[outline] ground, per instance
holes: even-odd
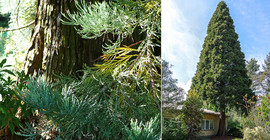
[[[236,137],[229,136],[220,137],[222,136],[216,136],[210,139],[213,140],[232,140]]]

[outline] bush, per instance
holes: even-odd
[[[9,129],[9,131],[13,134],[17,126],[21,125],[21,120],[26,118],[31,115],[32,111],[28,104],[27,103],[23,103],[17,96],[17,94],[13,88],[16,84],[16,80],[12,80],[11,76],[15,76],[15,75],[10,69],[10,65],[6,65],[6,59],[3,59],[0,63],[0,98],[1,96],[0,105],[0,130],[3,128]],[[24,72],[16,72],[16,73],[19,77],[20,81],[21,82],[17,84],[18,90],[20,90],[24,87],[23,83],[27,78]]]
[[[202,102],[198,94],[196,94],[194,90],[190,90],[188,94],[187,100],[184,103],[184,105],[182,109],[183,117],[182,116],[183,121],[186,126],[186,131],[189,133],[187,134],[189,139],[196,139],[201,129],[201,124],[203,117],[203,112],[201,108],[202,108]]]
[[[247,140],[268,140],[270,139],[270,135],[268,134],[266,130],[259,126],[257,127],[253,128],[255,129],[246,128],[244,131],[244,139]]]
[[[230,119],[228,120],[228,124],[227,135],[228,135],[240,138],[244,137],[243,136],[243,135],[241,131],[243,128],[241,126],[240,122],[239,122],[235,120]]]
[[[269,114],[270,110],[270,94],[266,94],[266,95],[257,97],[259,102],[256,103],[255,101],[245,99],[245,98],[242,100],[246,100],[246,104],[245,106],[247,109],[249,114],[248,115],[245,119],[243,119],[244,128],[255,128],[259,126],[263,128],[265,131],[269,133],[270,131],[270,118]]]
[[[182,140],[187,139],[187,133],[185,127],[182,122],[176,119],[164,119],[162,131],[162,139],[165,140]]]

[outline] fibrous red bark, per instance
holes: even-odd
[[[59,74],[69,75],[75,73],[82,68],[84,64],[92,66],[97,58],[102,55],[102,46],[103,42],[102,38],[89,40],[81,38],[76,32],[73,26],[68,26],[61,23],[60,19],[63,18],[62,13],[65,13],[67,10],[74,11],[76,10],[74,1],[62,0],[38,0],[37,5],[37,10],[34,28],[32,32],[31,40],[32,44],[29,49],[27,53],[25,64],[25,68],[27,75],[32,75],[35,71],[44,75],[48,81],[52,81],[55,79],[55,75],[61,75]]]

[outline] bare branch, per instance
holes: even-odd
[[[35,20],[23,26],[17,28],[7,29],[0,30],[0,32],[13,31],[18,30],[29,27],[30,25],[34,24]]]

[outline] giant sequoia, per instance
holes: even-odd
[[[63,18],[62,13],[64,13],[68,10],[72,11],[76,10],[74,1],[58,0],[38,0],[37,5],[37,10],[34,28],[32,32],[31,40],[32,44],[29,49],[27,53],[25,65],[26,70],[28,75],[32,74],[36,71],[44,74],[46,78],[50,81],[54,80],[54,75],[64,74],[67,75],[74,74],[78,70],[82,68],[83,64],[92,65],[97,58],[102,54],[101,48],[103,39],[101,38],[89,40],[83,39],[76,32],[73,26],[68,26],[61,23],[60,19]]]
[[[201,50],[200,60],[197,65],[197,70],[195,75],[192,80],[192,84],[191,89],[195,90],[199,94],[206,100],[213,105],[219,110],[221,115],[219,128],[218,135],[224,135],[225,131],[225,109],[229,107],[238,107],[235,102],[243,103],[243,97],[246,93],[250,99],[254,94],[249,87],[250,87],[251,83],[247,75],[247,71],[245,67],[245,61],[243,52],[241,52],[240,43],[238,40],[238,35],[235,31],[233,21],[229,13],[229,9],[224,1],[221,1],[218,5],[208,25],[207,34],[205,38],[202,51]]]
[[[113,34],[115,33],[109,34],[109,33],[103,36],[92,38],[90,39],[78,33],[75,26],[64,25],[62,21],[66,20],[64,16],[67,12],[72,13],[78,11],[79,7],[76,7],[76,2],[78,5],[78,1],[72,1],[61,0],[57,1],[49,0],[38,0],[37,5],[37,10],[34,29],[33,28],[31,40],[32,44],[29,49],[27,53],[25,65],[25,69],[28,75],[32,75],[35,71],[42,74],[46,77],[48,81],[52,81],[55,79],[55,75],[61,75],[59,74],[70,75],[75,73],[79,70],[82,69],[83,65],[92,66],[99,58],[103,54],[101,49],[105,46],[105,44],[115,40],[118,37]],[[137,44],[141,40],[147,36],[145,34],[140,32],[141,29],[136,29],[131,36],[125,37],[121,40],[124,45]],[[88,0],[84,1],[81,1],[79,5],[84,4],[84,5],[89,2],[93,3],[97,0]],[[159,55],[160,51],[153,52],[157,55]],[[79,29],[80,27],[76,28]]]
[[[135,1],[125,0],[116,0],[108,2],[101,2],[89,3],[86,1],[65,2],[60,0],[60,2],[50,1],[39,1],[39,6],[35,28],[33,31],[33,43],[28,53],[26,66],[28,69],[28,75],[38,70],[45,75],[49,81],[54,81],[54,74],[71,74],[81,67],[83,63],[91,65],[93,59],[91,57],[92,53],[97,58],[99,57],[97,51],[102,50],[100,59],[104,62],[95,63],[95,67],[87,67],[83,70],[84,74],[79,80],[69,78],[69,81],[58,84],[59,90],[43,81],[38,79],[33,78],[28,81],[26,90],[19,91],[19,96],[24,102],[28,103],[35,109],[40,110],[41,115],[45,115],[47,120],[55,123],[51,125],[59,128],[55,131],[59,137],[66,139],[125,139],[129,138],[136,139],[134,134],[141,139],[159,139],[160,126],[158,121],[160,117],[156,117],[155,126],[153,129],[145,125],[140,124],[147,122],[159,113],[160,109],[160,90],[161,86],[160,77],[160,32],[161,26],[160,17],[161,11],[160,0]],[[36,133],[33,127],[25,128],[22,135],[37,136],[49,132],[53,127],[49,126],[48,129],[41,128],[42,133]],[[137,134],[137,122],[143,122],[139,124],[144,130]],[[77,32],[82,37],[90,40],[84,40],[77,36]],[[136,119],[136,124],[134,125],[132,119]],[[56,15],[54,11],[58,11]]]

